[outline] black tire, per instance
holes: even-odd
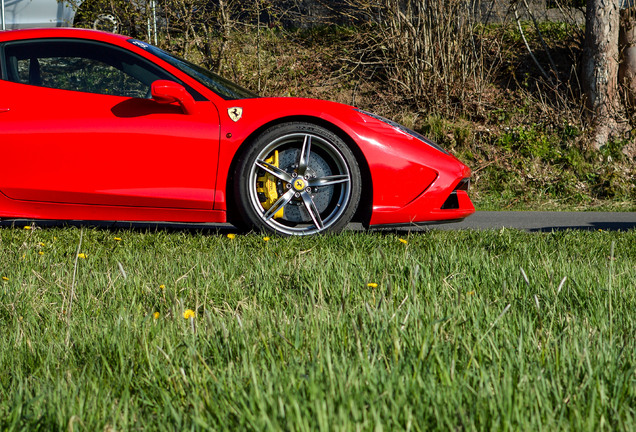
[[[356,211],[361,196],[361,175],[355,156],[343,141],[334,133],[322,127],[308,123],[293,122],[274,126],[262,133],[238,159],[234,187],[234,195],[236,207],[245,224],[257,231],[266,231],[284,235],[308,235],[324,232],[339,232],[349,223]]]

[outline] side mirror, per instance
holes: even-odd
[[[157,80],[152,83],[151,88],[151,93],[153,100],[160,104],[165,104],[178,103],[182,108],[185,114],[194,114],[196,111],[196,105],[194,99],[186,89],[181,85],[175,82],[167,80]]]

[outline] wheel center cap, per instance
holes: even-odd
[[[306,182],[303,179],[299,178],[295,178],[293,182],[293,187],[295,190],[300,192],[300,191],[304,190],[306,186]]]

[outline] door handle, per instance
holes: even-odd
[[[11,111],[10,110],[10,108],[0,108],[0,113],[5,112]]]

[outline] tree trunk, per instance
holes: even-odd
[[[620,10],[620,23],[619,50],[621,54],[621,60],[619,68],[619,82],[624,92],[630,114],[633,116],[636,111],[636,7]],[[623,148],[623,153],[629,157],[636,158],[636,141],[633,137]]]
[[[632,111],[636,106],[636,8],[624,9],[620,11],[620,21],[619,48],[621,55],[621,60],[619,68],[619,82],[624,88],[629,107]]]
[[[618,49],[619,27],[619,0],[587,0],[585,47],[583,60],[582,83],[586,101],[587,112],[593,130],[592,145],[597,149],[606,144],[612,133],[616,131],[617,124],[616,117],[619,105],[618,96],[618,65],[619,53]]]

